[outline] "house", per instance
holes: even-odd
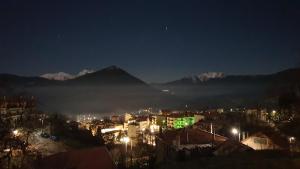
[[[66,152],[55,154],[44,158],[39,160],[37,160],[35,169],[36,168],[41,169],[115,169],[117,168],[112,159],[108,151],[105,147],[96,147],[98,148],[85,149],[77,150]]]
[[[173,147],[177,150],[186,149],[192,149],[196,147],[211,147],[212,143],[214,144],[218,144],[223,142],[227,140],[227,138],[216,134],[213,134],[209,132],[203,130],[191,128],[183,128],[185,129],[169,130],[163,133],[159,136],[159,139],[164,143]]]
[[[245,112],[247,121],[251,122],[251,120],[252,122],[254,118],[255,119],[267,122],[268,120],[268,113],[266,109],[249,109],[245,110]]]
[[[129,124],[128,127],[128,132],[127,132],[129,137],[132,139],[136,139],[138,136],[140,132],[139,127],[140,126],[136,123],[131,123],[133,124]]]
[[[204,116],[200,114],[191,112],[184,112],[182,113],[174,113],[167,116],[166,117],[167,123],[167,127],[170,128],[176,128],[174,129],[182,128],[193,125],[195,123],[199,121],[204,119]]]
[[[133,118],[133,115],[129,114],[130,113],[125,113],[124,120],[127,124],[129,120]]]
[[[217,156],[219,156],[233,154],[244,152],[253,151],[253,149],[252,148],[241,143],[237,141],[232,140],[228,140],[220,144],[216,147],[216,149],[213,154]]]
[[[150,121],[149,116],[139,116],[137,117],[136,118],[136,122],[139,126],[139,130],[141,131],[146,129],[149,128],[150,124]]]
[[[259,132],[258,132],[243,140],[241,142],[246,145],[254,149],[255,150],[280,150],[288,148],[288,140],[281,137],[278,134],[266,132],[267,133]]]
[[[203,154],[203,152],[208,153],[212,153],[212,147],[221,143],[227,140],[227,138],[222,136],[198,129],[192,128],[181,128],[183,129],[172,130],[168,130],[158,136],[156,141],[157,149],[157,158],[158,162],[163,161],[166,159],[171,158],[175,158],[180,154],[184,153],[186,157],[187,156],[191,156],[194,154]]]
[[[118,115],[115,115],[111,116],[111,122],[115,123],[119,123],[120,121],[120,116]]]

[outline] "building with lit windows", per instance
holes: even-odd
[[[205,117],[199,114],[185,113],[178,113],[176,114],[169,115],[166,117],[167,123],[167,127],[170,128],[176,128],[174,129],[182,128],[193,125],[195,123],[196,123],[201,120]]]

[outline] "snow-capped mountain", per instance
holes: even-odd
[[[45,78],[50,80],[54,80],[63,81],[73,79],[87,74],[95,72],[93,70],[85,69],[84,69],[77,74],[78,75],[74,75],[67,73],[63,72],[53,73],[47,73],[40,76],[40,77]]]
[[[224,78],[225,76],[226,75],[222,72],[206,72],[201,74],[197,76],[196,77],[196,78],[203,82],[204,81],[210,80],[211,79],[215,79]]]
[[[57,80],[62,81],[72,79],[74,78],[74,76],[70,74],[63,72],[59,72],[57,73],[49,73],[41,75],[40,77],[45,78],[51,80]]]
[[[206,73],[202,73],[198,75],[191,76],[185,77],[181,79],[169,82],[166,84],[196,84],[208,81],[212,79],[221,79],[225,78],[225,74],[222,72],[204,72]]]
[[[197,75],[184,78],[182,79],[186,80],[190,80],[189,79],[194,83],[203,82],[207,81],[211,79],[218,79],[226,77],[224,76],[226,75],[222,72],[207,72]]]
[[[78,73],[77,76],[77,77],[82,76],[87,74],[92,73],[95,71],[93,70],[88,69],[84,69]]]

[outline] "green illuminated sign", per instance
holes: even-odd
[[[175,129],[182,128],[183,128],[187,126],[193,125],[195,122],[195,121],[194,117],[185,117],[181,118],[177,118],[174,122],[174,127]]]

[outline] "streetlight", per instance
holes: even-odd
[[[234,136],[238,135],[238,138],[240,142],[240,133],[238,129],[236,128],[232,128],[232,130],[231,131]]]
[[[235,128],[234,128],[231,130],[232,134],[237,135],[238,134],[238,130]]]
[[[289,137],[289,139],[288,139],[290,144],[296,143],[294,142],[296,141],[295,137]]]
[[[19,132],[16,128],[16,130],[13,130],[13,135],[16,136],[20,133]]]
[[[126,149],[125,149],[127,153],[127,145],[130,140],[129,137],[126,136],[126,137],[121,138],[120,141],[124,143],[125,143],[125,145]]]
[[[296,142],[296,138],[294,137],[290,137],[288,138],[290,149],[290,155],[293,156],[294,149],[294,145]]]

